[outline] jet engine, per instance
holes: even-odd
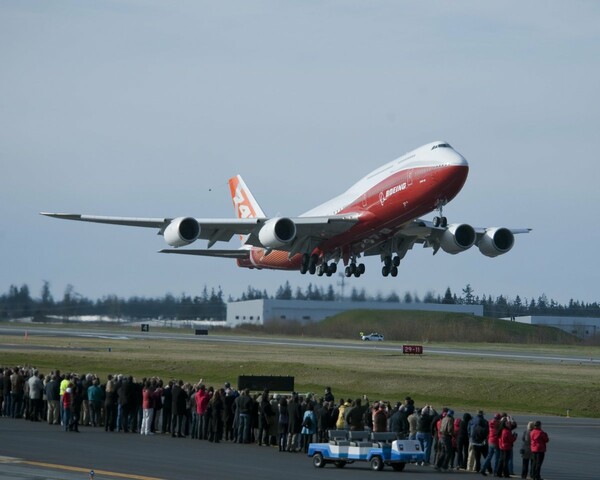
[[[172,220],[163,233],[166,243],[173,247],[181,247],[192,243],[197,240],[200,234],[200,226],[194,217],[179,217],[173,220]]]
[[[478,242],[479,249],[482,254],[489,257],[495,257],[506,253],[511,250],[514,244],[514,234],[509,229],[496,227],[487,229],[485,233]]]
[[[259,239],[262,245],[267,248],[275,249],[291,242],[296,238],[296,226],[292,220],[288,218],[282,217],[280,218],[274,218],[269,220],[263,225],[258,234]]]
[[[440,246],[446,253],[455,254],[465,251],[474,245],[476,239],[476,235],[473,227],[467,224],[451,224],[443,233],[440,240]]]

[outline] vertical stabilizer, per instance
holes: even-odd
[[[237,175],[229,179],[229,183],[232,199],[234,206],[235,212],[238,218],[266,218],[265,214],[240,175]]]

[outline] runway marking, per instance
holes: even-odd
[[[61,465],[42,462],[30,461],[23,460],[21,463],[33,466],[64,470],[89,474],[91,469],[85,468]],[[106,475],[112,477],[124,478],[138,480],[164,480],[159,478],[132,474],[128,474],[94,469],[94,474]]]

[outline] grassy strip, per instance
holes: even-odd
[[[43,373],[59,367],[62,371],[93,372],[105,378],[108,373],[130,374],[139,379],[148,376],[159,376],[164,379],[177,378],[195,382],[202,378],[209,384],[217,386],[227,381],[235,383],[238,375],[291,375],[295,377],[297,391],[321,393],[325,385],[331,385],[337,398],[356,397],[366,394],[372,399],[399,400],[410,394],[419,405],[430,403],[436,406],[449,405],[457,409],[473,411],[480,409],[564,415],[569,408],[572,415],[600,417],[600,377],[597,365],[525,362],[507,359],[491,359],[487,357],[463,357],[435,355],[419,357],[404,356],[379,349],[360,350],[261,345],[233,345],[160,339],[120,340],[31,337],[27,339],[0,336],[0,345],[12,344],[14,348],[2,351],[0,363],[4,365],[36,365]],[[581,347],[571,347],[574,353],[579,353]],[[60,350],[43,350],[47,345]]]

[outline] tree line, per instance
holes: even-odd
[[[226,320],[226,303],[221,287],[210,289],[205,285],[199,295],[192,296],[183,293],[178,296],[168,293],[163,296],[151,298],[135,296],[127,298],[110,295],[94,300],[77,293],[72,284],[66,287],[62,298],[54,300],[49,282],[45,281],[38,297],[33,298],[27,284],[18,287],[12,284],[8,291],[0,296],[0,320],[28,317],[40,321],[53,317],[68,318],[79,316],[95,316],[131,320],[151,318],[177,320],[199,319]],[[599,302],[587,303],[572,299],[565,305],[548,298],[544,293],[537,298],[522,298],[518,295],[512,299],[505,296],[478,295],[469,283],[457,295],[448,287],[443,295],[428,291],[422,298],[414,293],[406,292],[401,295],[395,292],[384,295],[380,293],[372,296],[363,289],[352,288],[349,294],[343,299],[358,302],[372,301],[411,304],[427,303],[450,304],[481,304],[484,308],[484,315],[497,318],[528,315],[600,317],[600,306]],[[340,296],[331,285],[325,287],[309,284],[306,288],[294,287],[287,281],[278,287],[274,294],[250,286],[237,298],[229,296],[227,302],[262,299],[332,301],[341,300]]]

